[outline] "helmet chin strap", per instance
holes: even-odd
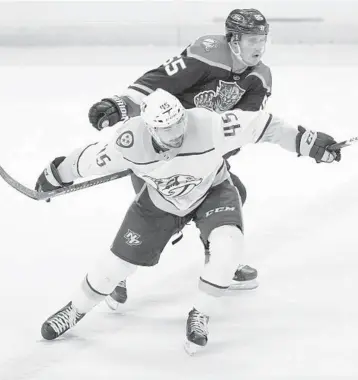
[[[154,140],[158,145],[161,149],[166,150],[172,149],[172,147],[167,146],[165,143],[161,141],[159,137],[155,134],[152,135],[152,136]]]
[[[171,150],[179,148],[177,147],[171,146],[162,141],[156,134],[153,134],[152,136],[156,144],[162,149],[166,151],[167,150]]]
[[[230,41],[229,46],[231,51],[234,56],[236,57],[238,61],[244,65],[243,69],[241,70],[245,70],[246,68],[254,66],[254,64],[246,63],[242,57],[241,53],[241,49],[239,45],[236,45],[239,51],[237,52],[235,52],[234,47],[233,49],[232,45]],[[261,54],[263,54],[265,50],[265,47],[263,51]]]
[[[237,59],[238,61],[244,65],[243,70],[244,70],[248,67],[250,66],[243,60],[243,59],[241,55],[241,50],[239,46],[238,45],[239,52],[235,52],[233,48],[231,43],[229,43],[229,45],[230,49],[233,54]]]

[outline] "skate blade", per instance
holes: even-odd
[[[107,296],[105,299],[105,301],[107,305],[111,310],[116,311],[118,309],[119,303],[112,298],[113,297]]]
[[[255,279],[247,281],[233,281],[230,285],[228,289],[229,290],[251,290],[256,289],[259,285],[258,281]]]
[[[200,352],[206,347],[204,346],[200,346],[194,343],[187,340],[184,343],[184,349],[189,356],[193,356],[199,352]]]

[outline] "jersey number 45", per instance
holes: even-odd
[[[234,113],[230,112],[225,112],[221,117],[223,121],[224,125],[223,123],[224,136],[227,137],[235,136],[236,133],[235,130],[240,128],[241,127],[238,121],[238,117]]]

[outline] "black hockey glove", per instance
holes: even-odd
[[[71,185],[73,182],[68,183],[64,183],[61,179],[57,169],[66,157],[58,157],[53,160],[44,170],[39,177],[36,183],[35,188],[36,191],[45,192],[55,190],[59,188]]]
[[[88,114],[89,120],[93,127],[100,131],[104,128],[113,126],[120,121],[123,121],[127,119],[127,104],[122,98],[118,96],[113,96],[115,97],[102,99],[101,101],[94,104],[90,109]]]
[[[314,159],[318,163],[324,162],[327,163],[331,163],[334,161],[341,161],[341,150],[330,151],[329,146],[336,143],[333,137],[324,133],[320,132],[316,132],[311,130],[307,130],[300,125],[298,128],[298,134],[296,138],[296,151],[299,156],[308,156]]]

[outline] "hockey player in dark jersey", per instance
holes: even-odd
[[[176,96],[186,108],[201,107],[220,113],[237,108],[246,111],[256,111],[264,107],[266,100],[271,94],[271,70],[260,61],[265,50],[269,26],[265,18],[257,9],[234,9],[228,16],[225,23],[225,35],[208,35],[200,37],[190,45],[179,55],[169,59],[158,67],[145,73],[124,91],[121,95],[103,99],[92,106],[89,111],[89,121],[98,130],[115,125],[139,114],[142,100],[158,88],[162,88]],[[246,265],[241,265],[235,273],[231,289],[251,289],[257,286],[257,270]],[[112,295],[115,300],[122,303],[126,301],[127,295],[125,282],[121,282]],[[232,181],[239,191],[243,204],[246,199],[246,189],[237,176],[230,172]],[[138,192],[142,184],[140,180],[132,174],[132,180],[134,188]],[[232,151],[224,158],[228,158],[238,151]],[[206,257],[209,257],[209,247],[206,247]],[[113,307],[117,306],[115,301]]]

